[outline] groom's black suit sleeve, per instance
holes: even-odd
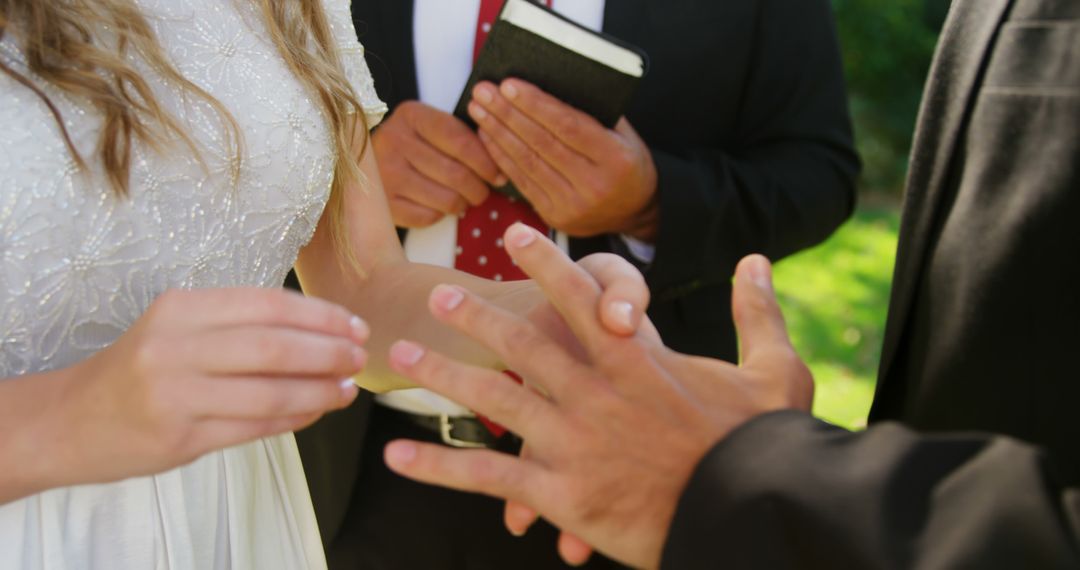
[[[1066,483],[1068,478],[1040,448],[1008,437],[974,434],[926,435],[892,422],[877,425],[862,433],[852,433],[797,412],[781,412],[752,421],[710,452],[699,466],[685,493],[666,546],[663,567],[678,570],[733,568],[1040,568],[1080,569],[1080,487]]]
[[[774,413],[751,421],[713,449],[701,462],[681,501],[664,553],[665,568],[1080,568],[1080,396],[1075,343],[1080,315],[1080,234],[1075,227],[1080,210],[1080,3],[1052,0],[955,0],[927,87],[913,154],[880,375],[869,429],[855,434],[795,412]]]

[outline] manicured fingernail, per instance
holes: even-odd
[[[526,247],[534,242],[536,238],[536,233],[526,225],[520,222],[516,222],[507,229],[506,236],[506,241],[516,248],[522,248]]]
[[[475,103],[470,103],[468,106],[468,110],[471,117],[472,117],[477,121],[481,121],[485,119],[488,115],[488,114],[483,107]]]
[[[350,327],[352,330],[354,336],[358,341],[363,342],[369,338],[370,333],[370,329],[364,320],[355,315],[350,318]]]
[[[633,330],[634,326],[632,318],[633,316],[634,308],[632,304],[626,301],[615,301],[609,304],[609,310],[615,323],[622,327],[627,331]]]
[[[390,356],[393,361],[398,364],[407,367],[411,367],[417,364],[423,357],[425,353],[425,349],[421,346],[415,343],[403,340],[395,343],[390,350]]]
[[[358,395],[359,389],[357,385],[353,379],[351,377],[341,380],[340,387],[344,396],[349,399],[355,398]]]
[[[464,299],[464,293],[460,288],[449,285],[439,285],[433,289],[431,297],[435,305],[445,311],[453,311],[459,306]]]
[[[505,96],[509,99],[514,99],[518,96],[519,92],[515,85],[513,83],[504,81],[500,86],[500,90],[504,96]]]
[[[748,269],[749,269],[751,279],[758,288],[770,294],[773,290],[770,275],[768,260],[762,256],[754,256],[750,261]]]
[[[501,187],[506,185],[509,181],[507,177],[503,174],[499,174],[494,181],[494,185],[497,187]]]
[[[494,100],[494,95],[490,87],[486,85],[478,85],[474,90],[474,98],[484,104],[489,104]]]
[[[406,467],[414,461],[417,455],[418,450],[416,444],[408,441],[394,441],[387,445],[384,452],[384,458],[389,466],[401,468]]]

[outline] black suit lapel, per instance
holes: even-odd
[[[885,383],[909,318],[912,298],[920,282],[926,256],[937,221],[940,200],[948,183],[955,151],[973,105],[976,86],[984,70],[989,50],[1001,22],[1013,0],[955,0],[930,73],[916,130],[907,185],[892,294],[879,374],[879,384]]]

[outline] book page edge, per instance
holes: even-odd
[[[640,54],[611,42],[551,15],[542,9],[525,0],[508,0],[500,18],[516,26],[534,33],[554,43],[590,59],[628,75],[639,78],[644,75],[644,62]]]

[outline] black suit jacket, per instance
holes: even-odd
[[[859,165],[853,147],[840,58],[828,0],[606,0],[603,30],[644,48],[650,56],[650,70],[626,116],[649,145],[659,173],[660,229],[655,261],[644,271],[654,297],[649,313],[668,345],[684,352],[735,359],[736,347],[730,308],[730,277],[739,258],[756,251],[776,259],[821,241],[849,216],[854,204],[853,181]],[[333,543],[356,477],[370,396],[362,396],[350,409],[330,415],[298,437],[324,539]],[[353,18],[380,96],[393,108],[402,101],[418,98],[412,35],[413,3],[409,0],[353,0]],[[596,251],[619,251],[619,243],[612,235],[571,241],[571,255],[576,258]]]
[[[1080,4],[1073,0],[956,0],[929,79],[914,148],[887,330],[871,427],[857,435],[790,411],[750,421],[707,455],[684,495],[665,551],[665,566],[672,568],[760,567],[869,568],[1080,568],[1080,378],[1074,353],[1080,316],[1080,232],[1075,225],[1080,211]]]

